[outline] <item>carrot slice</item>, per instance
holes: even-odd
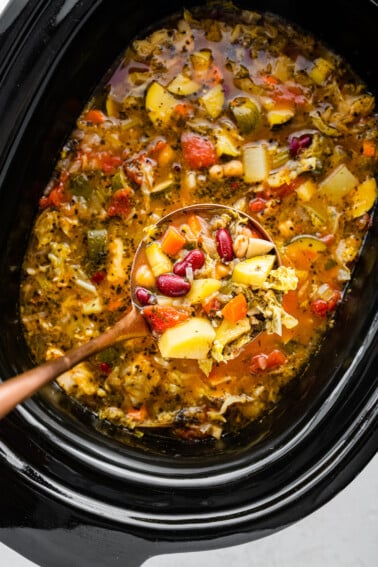
[[[194,236],[198,238],[202,230],[202,226],[200,218],[196,215],[194,214],[190,214],[187,219],[187,223],[191,230]]]
[[[90,122],[94,124],[101,124],[105,121],[106,117],[104,113],[102,111],[95,109],[91,109],[83,116],[84,120]]]
[[[226,304],[222,310],[223,315],[226,320],[232,323],[235,323],[246,316],[248,308],[245,296],[241,293],[232,299]]]
[[[179,232],[175,227],[169,226],[162,238],[161,243],[161,250],[166,254],[170,256],[174,256],[184,247],[186,243],[186,239],[184,235]]]
[[[374,157],[376,152],[376,148],[373,140],[367,139],[363,141],[363,152],[362,152],[365,157]]]
[[[133,408],[128,409],[127,414],[127,416],[131,418],[136,421],[143,421],[147,418],[148,412],[147,414],[147,409],[145,405],[142,405],[139,409]]]

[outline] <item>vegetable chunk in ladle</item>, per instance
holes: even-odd
[[[229,207],[209,204],[193,206],[177,210],[161,219],[157,224],[146,228],[146,235],[138,247],[131,272],[132,309],[112,327],[92,340],[68,351],[65,355],[45,363],[10,379],[0,385],[0,418],[48,383],[84,360],[117,342],[152,334],[157,340],[161,355],[166,358],[196,358],[205,375],[209,372],[214,361],[226,361],[236,356],[242,347],[260,332],[271,325],[275,310],[281,310],[283,323],[288,327],[296,325],[296,320],[282,310],[281,293],[296,288],[297,282],[294,270],[282,266],[274,244],[269,236],[259,223],[247,215]],[[146,272],[152,276],[147,281]],[[261,303],[262,292],[265,299]]]

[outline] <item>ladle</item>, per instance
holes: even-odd
[[[135,286],[133,282],[137,258],[146,242],[147,237],[140,242],[136,252],[130,274],[131,290],[131,308],[116,324],[90,341],[68,351],[65,355],[49,361],[0,383],[0,420],[20,403],[34,394],[41,388],[82,361],[118,342],[150,335],[150,330],[143,316],[141,308],[137,303],[135,295]],[[156,225],[158,227],[170,222],[174,219],[190,213],[205,214],[214,213],[237,215],[246,219],[262,236],[265,240],[272,241],[272,239],[265,229],[255,219],[244,213],[227,206],[210,204],[198,204],[178,209],[161,218]],[[279,262],[279,256],[277,250],[275,250]]]

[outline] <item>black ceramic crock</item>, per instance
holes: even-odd
[[[241,436],[219,446],[197,444],[191,447],[147,436],[137,444],[100,425],[93,416],[67,401],[54,387],[22,405],[0,423],[0,475],[1,481],[0,540],[40,565],[46,567],[127,565],[135,567],[154,554],[229,546],[267,536],[316,510],[350,482],[376,453],[378,442],[377,366],[378,290],[377,234],[378,224],[376,216],[366,239],[347,298],[338,313],[332,334],[325,340],[320,353],[272,416]],[[18,314],[18,289],[21,263],[38,200],[51,173],[57,154],[82,108],[95,87],[133,37],[176,10],[195,4],[190,1],[161,0],[148,6],[142,2],[118,0],[12,0],[0,19],[0,377],[4,380],[33,364],[24,344]],[[378,7],[371,0],[339,0],[318,2],[253,0],[236,3],[245,8],[275,12],[313,33],[348,60],[373,93],[378,95],[378,74],[376,44],[378,28]]]

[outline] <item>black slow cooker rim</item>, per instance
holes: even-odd
[[[290,511],[290,520],[299,518],[324,502],[351,480],[376,452],[378,439],[377,430],[377,392],[375,386],[366,389],[364,399],[357,404],[347,386],[352,382],[356,394],[361,391],[351,378],[352,368],[334,381],[321,400],[323,409],[314,413],[313,418],[296,431],[297,436],[283,442],[281,451],[262,461],[242,463],[235,461],[217,469],[195,465],[177,468],[161,464],[149,471],[143,471],[147,461],[142,458],[130,461],[128,469],[114,468],[108,471],[99,457],[93,458],[97,451],[81,446],[81,439],[75,439],[56,422],[41,419],[40,406],[32,400],[0,424],[0,435],[3,439],[0,450],[0,457],[25,482],[54,498],[85,510],[90,514],[97,514],[125,525],[156,530],[168,534],[172,529],[180,531],[182,538],[205,532],[208,536],[218,529],[230,533],[244,526],[261,525],[269,518],[270,525],[282,522],[286,512]],[[143,506],[139,510],[118,508],[104,499],[81,493],[72,487],[59,482],[59,474],[28,460],[20,444],[15,444],[12,436],[15,431],[26,431],[32,429],[36,438],[35,447],[43,448],[47,453],[55,447],[70,456],[80,474],[96,466],[99,473],[110,477],[118,476],[129,483],[132,491],[135,485],[154,487],[165,493],[208,490],[220,502],[219,509],[210,515],[204,507],[201,514],[158,514]],[[285,479],[287,493],[285,499],[280,486],[263,503],[261,499],[225,510],[221,503],[230,488],[246,486],[257,473],[268,474],[273,468],[295,455],[297,456],[296,464]],[[67,3],[63,2],[51,6],[36,0],[25,4],[24,9],[0,40],[2,50],[18,36],[28,35],[37,23],[50,24]],[[371,309],[363,351],[355,362],[361,375],[360,386],[367,383],[369,376],[374,376],[374,370],[378,357],[376,342],[378,324],[376,303]],[[102,2],[72,2],[70,8],[82,25]],[[306,453],[306,444],[316,436],[324,441],[320,459],[314,464]],[[7,73],[2,76],[11,78],[11,65],[24,54],[25,45],[17,41],[3,68]],[[38,45],[48,42],[49,34],[54,35],[53,27],[46,33],[47,27],[42,27],[32,39]],[[7,141],[14,142],[22,133],[22,128],[10,128],[11,135]],[[11,152],[2,154],[4,175],[13,156]],[[331,427],[332,421],[343,414],[346,428]],[[67,39],[78,33],[79,28],[68,24],[66,29]],[[302,500],[311,494],[305,505]],[[31,112],[29,107],[22,120]],[[344,416],[349,412],[349,420]]]

